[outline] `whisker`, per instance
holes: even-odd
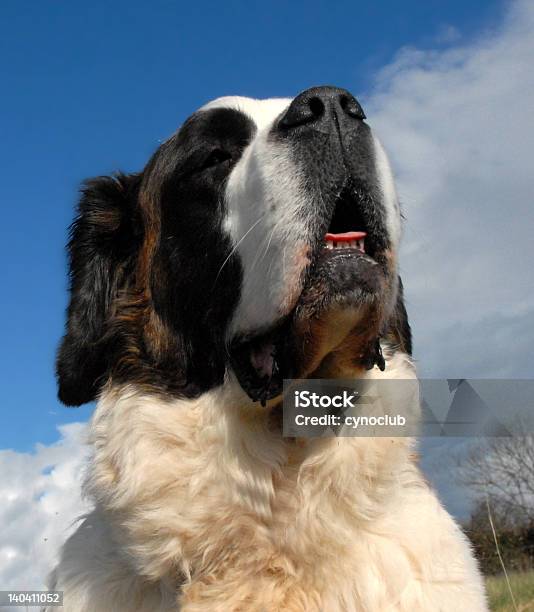
[[[264,259],[270,247],[271,242],[276,228],[276,224],[275,223],[272,230],[266,247],[261,258],[260,263]]]
[[[257,264],[262,262],[265,256],[268,249],[269,248],[272,237],[276,228],[276,223],[275,223],[271,232],[270,237],[266,244],[267,244],[266,248],[263,253],[260,259],[260,256],[259,258],[260,253],[260,249],[258,248],[257,252],[251,267],[250,274],[252,274]]]
[[[262,220],[266,213],[263,213],[260,217],[247,231],[231,250],[229,254],[224,261],[221,266],[216,276],[212,289],[214,288],[223,269],[228,262],[239,246],[247,236],[257,225]]]

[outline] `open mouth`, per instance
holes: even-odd
[[[344,188],[336,199],[335,207],[326,232],[322,246],[329,251],[336,251],[340,249],[348,249],[353,250],[355,254],[365,254],[373,258],[377,250],[374,238],[370,230],[371,225],[369,212],[373,207],[373,201],[367,190],[362,187],[356,188],[350,184]]]
[[[365,238],[367,233],[363,231],[349,231],[351,232],[337,233],[333,233],[327,232],[325,236],[325,245],[327,249],[354,248],[365,254]]]
[[[306,271],[301,295],[293,310],[273,327],[249,338],[237,340],[230,349],[230,356],[233,368],[242,387],[253,400],[264,402],[281,394],[283,379],[299,376],[299,365],[295,363],[295,346],[303,343],[296,335],[304,317],[306,321],[321,320],[331,308],[373,313],[375,306],[382,298],[386,274],[380,262],[380,252],[373,234],[372,200],[363,190],[347,189],[336,200],[335,207],[325,233],[316,245],[314,255]]]

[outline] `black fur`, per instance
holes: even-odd
[[[57,370],[60,400],[69,405],[78,405],[93,400],[110,374],[117,380],[134,380],[187,395],[196,395],[223,381],[226,361],[224,336],[227,324],[240,294],[241,270],[237,257],[231,257],[222,268],[232,246],[221,226],[224,213],[223,190],[227,176],[253,134],[254,125],[241,113],[226,108],[194,114],[176,134],[160,147],[141,174],[96,178],[85,183],[76,218],[71,228],[69,245],[70,293],[66,331],[58,353]],[[146,279],[141,277],[137,268],[140,251],[150,231],[157,232],[157,241]],[[156,342],[144,331],[152,311],[170,333],[162,342]],[[161,224],[156,231],[151,227],[155,219]],[[148,294],[150,304],[142,302]]]
[[[366,252],[381,263],[380,253],[390,247],[387,229],[384,224],[385,214],[377,178],[372,135],[369,127],[363,120],[365,116],[358,103],[347,90],[329,87],[317,87],[305,91],[295,98],[285,113],[273,127],[270,136],[272,140],[290,143],[294,161],[300,167],[310,194],[310,204],[316,208],[314,233],[316,242],[322,243],[325,232],[347,231],[347,228],[366,231]],[[303,114],[307,117],[302,121],[295,120]]]
[[[68,247],[70,271],[70,290],[71,298],[67,313],[67,328],[57,358],[57,372],[60,400],[68,405],[79,405],[94,399],[110,365],[109,360],[111,351],[108,324],[111,305],[128,278],[142,238],[137,210],[137,197],[142,176],[120,174],[114,177],[101,177],[86,181],[83,187],[77,217],[71,227]]]
[[[396,306],[393,313],[389,321],[388,328],[386,332],[385,337],[390,341],[392,345],[406,353],[412,355],[413,346],[412,345],[412,335],[404,300],[403,282],[399,276],[398,283],[399,281]]]
[[[227,177],[254,133],[254,124],[243,114],[231,109],[218,109],[193,115],[176,135],[166,143],[158,153],[151,172],[156,185],[149,185],[149,190],[161,193],[161,237],[155,256],[150,282],[155,311],[171,330],[173,338],[178,340],[180,359],[186,382],[186,395],[196,395],[222,382],[227,362],[225,339],[228,324],[239,299],[242,275],[241,265],[236,255],[227,259],[234,246],[222,227],[225,211],[223,195]]]

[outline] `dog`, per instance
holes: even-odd
[[[60,400],[72,406],[99,399],[89,430],[93,453],[84,487],[95,505],[64,545],[48,586],[63,591],[66,612],[261,612],[487,611],[482,579],[466,537],[448,515],[418,469],[412,437],[283,437],[280,415],[284,379],[416,379],[409,326],[397,269],[402,216],[388,159],[356,98],[344,89],[324,86],[308,89],[292,99],[218,98],[199,109],[157,150],[141,173],[96,178],[85,182],[69,241],[70,293],[66,329],[56,360]]]

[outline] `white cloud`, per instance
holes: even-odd
[[[42,589],[48,573],[55,563],[60,546],[74,527],[73,522],[90,508],[81,498],[80,487],[89,450],[84,443],[86,426],[80,422],[58,427],[61,437],[58,443],[48,446],[37,444],[34,453],[24,453],[7,450],[0,450],[0,522],[2,529],[0,536],[0,589]]]
[[[528,0],[511,3],[502,26],[470,43],[440,51],[405,48],[400,51],[392,63],[381,70],[365,103],[366,111],[391,156],[407,218],[404,246],[401,262],[421,373],[428,376],[499,377],[531,376],[534,364],[534,276],[531,263],[534,259],[534,168],[531,156],[534,145],[534,4]]]
[[[401,263],[420,374],[435,377],[531,377],[534,370],[534,275],[532,269],[534,258],[534,167],[532,159],[534,144],[534,3],[524,0],[511,3],[502,25],[471,42],[442,50],[401,49],[392,63],[381,70],[364,106],[392,159],[407,220]],[[451,512],[462,518],[467,518],[473,495],[456,481],[458,444],[465,449],[471,440],[421,440],[424,468]]]

